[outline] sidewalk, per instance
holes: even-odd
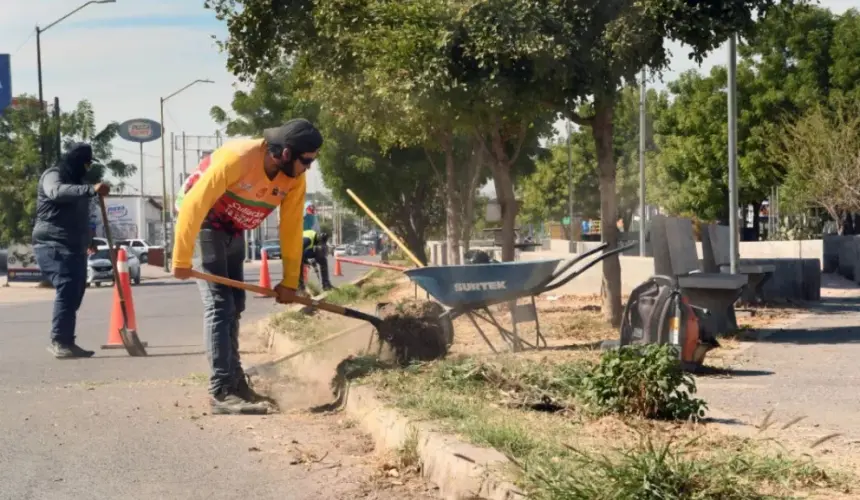
[[[733,373],[728,377],[698,377],[699,390],[712,409],[724,412],[754,425],[759,425],[769,411],[774,410],[770,420],[778,420],[777,429],[796,417],[806,417],[788,432],[820,438],[830,433],[840,433],[845,436],[839,440],[860,450],[860,422],[856,418],[860,411],[860,288],[848,281],[825,277],[822,284],[822,302],[810,309],[810,314],[753,342],[736,360]]]

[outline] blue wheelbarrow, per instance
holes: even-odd
[[[498,352],[475,318],[495,326],[501,336],[512,348],[514,352],[522,350],[522,344],[537,349],[548,344],[541,334],[535,302],[536,296],[563,286],[602,260],[633,247],[635,243],[606,251],[609,243],[605,243],[561,265],[562,259],[495,263],[453,266],[434,266],[409,269],[403,272],[416,284],[446,308],[441,322],[448,325],[459,316],[466,315],[492,350]],[[489,308],[505,302],[509,303],[512,316],[513,331],[506,330],[495,318]],[[536,329],[536,336],[534,344],[521,340],[517,330],[517,323],[534,322]],[[517,301],[522,298],[530,298],[529,304],[518,305]]]

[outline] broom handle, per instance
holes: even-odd
[[[417,267],[422,268],[426,266],[410,251],[406,244],[399,239],[357,196],[351,189],[346,189],[347,194],[352,197],[355,202],[371,217],[404,252],[414,262]]]
[[[225,277],[202,272],[192,269],[191,274],[195,278],[236,288],[256,293],[273,298],[277,298],[278,294],[275,290],[244,282],[230,279]],[[341,315],[348,315],[347,311],[342,307],[322,301],[319,301],[299,295],[295,295],[292,299],[293,302],[303,305],[323,310]]]

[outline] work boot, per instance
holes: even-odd
[[[273,399],[255,392],[252,385],[250,376],[246,374],[239,379],[237,384],[236,393],[241,399],[254,403],[265,403],[269,405],[273,408],[277,408],[277,404]]]
[[[51,345],[46,349],[56,358],[61,359],[88,358],[94,356],[94,351],[85,350],[73,343],[71,344],[66,344],[55,341],[52,341]]]
[[[218,394],[212,395],[210,399],[210,404],[212,415],[264,415],[269,413],[269,407],[264,403],[252,402],[239,396],[238,391],[225,390],[221,390]]]
[[[326,291],[330,291],[334,289],[334,287],[329,283],[327,283],[323,285],[323,290]]]

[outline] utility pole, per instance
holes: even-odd
[[[186,135],[184,131],[182,133],[182,163],[183,179],[183,183],[187,179],[188,175],[187,170],[187,162],[186,139]]]
[[[170,174],[171,182],[170,190],[171,192],[171,206],[170,211],[171,217],[171,221],[173,221],[173,210],[172,206],[175,202],[176,194],[176,182],[177,182],[175,174],[175,151],[173,147],[171,150]],[[171,131],[171,144],[173,144],[175,140],[175,134]]]
[[[572,136],[570,120],[566,120],[567,132],[568,174],[568,215],[569,221],[568,225],[569,233],[569,253],[575,253],[576,249],[576,243],[574,240],[574,186],[572,162]]]
[[[646,128],[647,124],[646,115],[647,111],[646,106],[646,68],[643,68],[641,73],[640,96],[639,159],[639,212],[640,216],[639,233],[639,253],[643,258],[646,254],[646,238],[645,217],[646,205],[645,207],[646,193],[645,158],[646,142]]]
[[[732,34],[729,40],[728,91],[728,164],[729,200],[730,252],[730,269],[732,274],[738,274],[739,246],[738,205],[738,176],[737,153],[737,110],[736,87],[737,57],[736,34]]]

